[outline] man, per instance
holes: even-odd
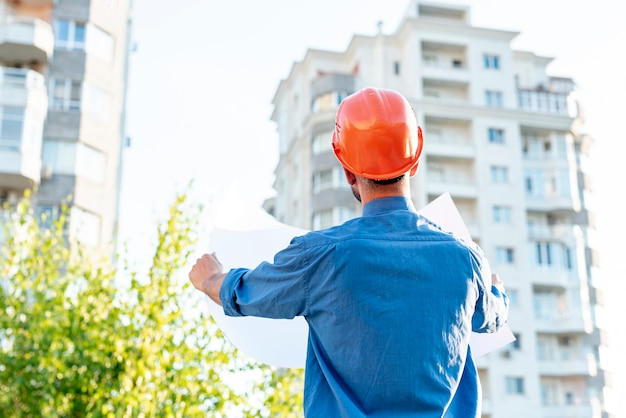
[[[486,260],[477,245],[464,242],[445,232],[417,213],[410,199],[409,177],[416,173],[423,144],[422,134],[409,103],[399,94],[390,90],[367,88],[347,97],[338,108],[332,144],[354,194],[363,206],[362,216],[335,227],[294,238],[288,247],[276,255],[273,263],[263,263],[254,269],[234,269],[224,274],[215,254],[205,254],[197,261],[189,275],[192,284],[223,306],[225,314],[233,316],[245,315],[278,318],[305,317],[309,326],[304,396],[305,415],[312,417],[480,417],[480,385],[469,347],[470,332],[494,332],[506,322],[508,305],[502,282],[490,273]]]

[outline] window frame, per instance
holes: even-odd
[[[489,54],[485,53],[484,55],[483,53],[483,68],[487,69],[496,70],[500,70],[500,56],[496,54]]]
[[[87,23],[79,21],[66,19],[57,19],[55,22],[55,48],[71,50],[85,51],[87,35]],[[77,29],[81,27],[82,33],[82,40],[79,36],[77,39]],[[60,35],[65,32],[67,33],[67,39],[60,38]]]

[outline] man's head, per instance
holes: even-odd
[[[383,89],[365,88],[349,96],[343,100],[337,111],[332,143],[335,154],[344,168],[357,176],[383,183],[394,180],[408,172],[411,177],[417,170],[423,144],[421,128],[418,127],[414,112],[406,99],[395,91]]]

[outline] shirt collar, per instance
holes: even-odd
[[[362,216],[370,216],[397,210],[407,210],[416,212],[413,202],[410,199],[403,196],[394,196],[392,197],[386,197],[373,200],[369,202],[363,207]]]

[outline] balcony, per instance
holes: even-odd
[[[0,67],[0,106],[4,106],[27,107],[32,109],[36,112],[45,114],[47,112],[48,102],[47,93],[44,76],[38,72],[28,69],[4,67]]]
[[[570,95],[566,93],[560,93],[547,91],[518,89],[517,96],[518,109],[524,111],[540,113],[546,113],[573,117],[577,117],[577,109],[575,103],[570,99]]]
[[[558,418],[581,417],[594,417],[599,416],[594,413],[592,406],[590,404],[581,402],[580,404],[568,404],[544,406],[542,408],[542,417],[548,418]]]
[[[544,225],[528,225],[528,235],[530,239],[539,240],[556,240],[570,244],[576,243],[576,239],[580,234],[580,228],[576,225],[562,223],[564,224]]]
[[[458,82],[469,83],[470,79],[469,73],[467,67],[467,48],[462,45],[449,44],[434,42],[424,41],[421,46],[422,52],[422,77],[428,78]]]
[[[561,269],[551,268],[534,268],[531,272],[532,281],[533,285],[545,288],[559,288],[563,289],[567,288],[570,283],[571,276],[568,272]]]
[[[595,359],[591,353],[586,356],[580,355],[579,357],[565,360],[556,360],[552,361],[548,360],[539,360],[538,365],[539,371],[542,376],[553,376],[557,377],[578,376],[592,376],[596,374],[597,370]]]
[[[40,181],[42,132],[46,115],[47,103],[47,95],[42,75],[32,70],[0,67],[0,188],[19,190],[31,188]]]
[[[570,311],[572,312],[559,314],[538,316],[534,318],[535,327],[538,332],[558,334],[561,333],[587,333],[591,331],[591,321],[583,316],[583,313],[579,311]]]
[[[564,212],[568,213],[578,211],[580,210],[580,199],[572,193],[566,196],[556,193],[546,193],[542,196],[526,196],[526,209],[541,212]]]
[[[54,35],[51,25],[39,19],[27,17],[10,16],[4,22],[0,22],[0,61],[7,63],[29,63],[34,62],[45,63],[49,60],[53,53],[54,45]]]
[[[41,152],[39,151],[35,154],[26,154],[13,150],[4,148],[3,144],[0,140],[0,188],[4,188],[14,190],[22,190],[31,189],[40,182],[41,160]]]
[[[321,75],[313,80],[311,83],[311,94],[314,99],[322,95],[332,92],[338,92],[336,91],[352,93],[355,89],[355,77],[350,74],[344,74],[330,73]]]
[[[477,198],[477,187],[472,175],[464,176],[465,175],[447,174],[443,175],[436,171],[428,170],[426,175],[427,179],[427,190],[428,194],[437,196],[447,192],[456,198]]]
[[[460,81],[446,80],[430,78],[423,78],[423,99],[438,102],[444,102],[450,104],[469,104],[469,83]]]
[[[430,155],[435,155],[440,157],[466,159],[475,159],[475,150],[471,141],[471,139],[462,137],[445,137],[435,134],[427,134],[425,139],[428,144],[427,153]]]

